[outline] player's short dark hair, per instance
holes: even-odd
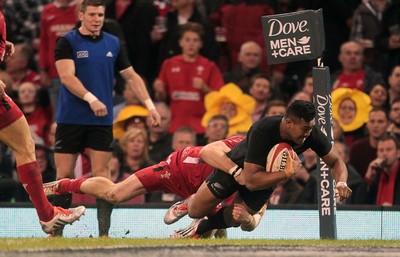
[[[290,104],[285,115],[286,118],[290,118],[294,120],[298,119],[302,119],[307,122],[309,122],[315,118],[316,112],[313,104],[310,102],[302,100],[296,100]]]
[[[101,6],[106,7],[106,3],[105,0],[83,0],[81,4],[80,11],[80,12],[84,13],[86,10],[87,6],[92,6],[97,7]]]
[[[202,42],[204,42],[204,28],[200,23],[192,22],[187,22],[187,23],[181,26],[179,32],[179,39],[181,39],[186,32],[190,31],[198,34]]]

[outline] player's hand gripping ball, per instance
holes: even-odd
[[[293,177],[298,171],[301,167],[301,163],[297,155],[293,149],[289,144],[283,142],[275,145],[270,151],[267,157],[266,170],[268,172],[273,172],[284,171],[287,177]]]

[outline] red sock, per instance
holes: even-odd
[[[88,178],[80,178],[76,179],[61,180],[57,191],[61,194],[72,193],[72,192],[81,194],[80,188],[81,184]]]
[[[18,174],[20,182],[22,183],[25,189],[28,193],[33,204],[38,214],[40,220],[46,222],[52,219],[54,215],[54,211],[53,207],[48,200],[44,193],[43,187],[42,176],[38,165],[36,161],[29,163],[17,167]]]

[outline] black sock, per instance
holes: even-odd
[[[196,234],[201,235],[208,231],[212,230],[213,229],[218,229],[230,227],[226,225],[224,218],[224,209],[227,207],[223,207],[214,215],[202,221],[199,225],[196,231]]]
[[[110,225],[111,218],[111,214],[113,209],[113,204],[101,199],[96,199],[97,213],[98,224],[99,232],[99,236],[108,236]]]

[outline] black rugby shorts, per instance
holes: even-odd
[[[85,148],[89,148],[98,151],[102,151],[111,152],[112,150],[113,137],[112,126],[86,125],[64,124],[58,124],[56,129],[54,151],[57,153],[63,153],[74,154],[82,152]]]

